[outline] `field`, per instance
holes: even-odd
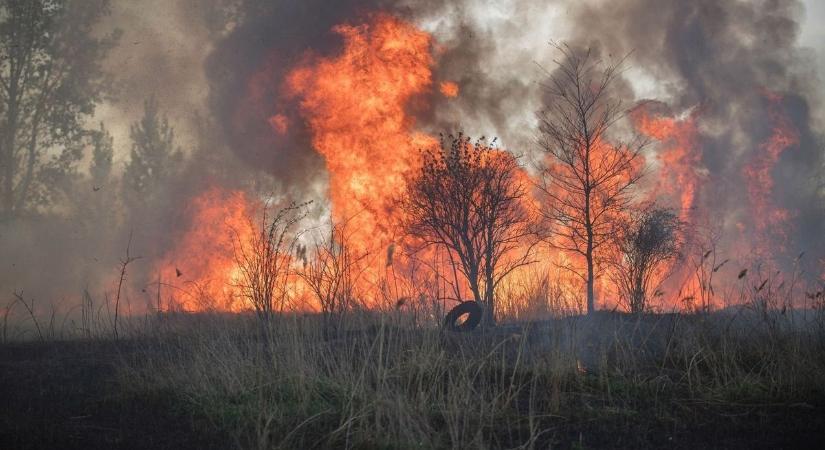
[[[814,448],[825,439],[825,321],[818,310],[762,312],[742,306],[708,314],[662,314],[632,315],[610,312],[562,317],[529,323],[503,323],[494,328],[466,333],[448,333],[433,325],[415,325],[403,314],[360,311],[347,315],[335,333],[324,327],[318,315],[284,315],[264,322],[251,315],[172,313],[130,320],[119,339],[105,336],[6,343],[0,346],[0,396],[4,402],[0,423],[0,448],[674,448]]]

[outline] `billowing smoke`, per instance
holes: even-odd
[[[495,6],[469,0],[456,4],[435,2],[414,11],[446,47],[438,70],[459,81],[463,94],[456,100],[445,100],[433,109],[436,127],[469,129],[473,133],[494,133],[503,138],[504,146],[526,155],[536,152],[534,113],[542,108],[542,80],[554,67],[553,59],[559,56],[547,42],[564,42],[575,48],[590,48],[601,60],[614,62],[626,55],[624,81],[630,85],[619,87],[628,108],[647,99],[643,111],[653,117],[665,117],[682,123],[680,143],[657,135],[647,159],[653,170],[646,183],[665,183],[675,199],[658,199],[682,211],[705,234],[720,235],[719,250],[744,264],[747,257],[771,259],[785,269],[804,251],[805,270],[819,275],[825,248],[822,232],[825,221],[825,199],[822,192],[824,159],[821,114],[821,91],[814,52],[800,47],[799,36],[805,9],[800,1],[661,1],[647,0],[568,2],[515,1]],[[689,146],[681,162],[695,186],[680,186],[677,180],[661,174],[668,147]],[[696,188],[686,205],[678,202],[681,191]]]
[[[503,147],[524,156],[527,164],[538,159],[536,112],[542,108],[542,80],[554,69],[552,41],[593,49],[603,60],[614,60],[628,54],[621,92],[629,109],[647,98],[645,113],[684,122],[692,155],[689,159],[697,188],[689,204],[696,226],[717,228],[726,239],[722,251],[746,253],[762,239],[773,243],[765,247],[783,268],[804,250],[806,269],[819,275],[824,254],[825,193],[821,91],[814,54],[799,46],[800,24],[806,10],[799,1],[678,0],[562,1],[511,0],[507,2],[427,0],[279,0],[182,0],[175,2],[113,2],[111,20],[100,23],[102,32],[121,27],[125,34],[105,64],[119,87],[93,118],[104,121],[115,137],[115,177],[129,160],[129,125],[140,118],[144,99],[154,94],[176,130],[176,142],[186,156],[179,174],[156,203],[140,208],[116,201],[105,214],[89,213],[85,222],[69,218],[41,220],[27,219],[24,224],[4,225],[0,239],[4,267],[0,285],[6,291],[22,289],[59,302],[64,291],[73,302],[84,288],[111,292],[111,280],[131,232],[134,240],[133,254],[145,257],[134,263],[130,282],[138,293],[156,278],[154,263],[193,225],[188,207],[205,189],[215,186],[258,194],[271,192],[298,200],[323,200],[326,173],[296,101],[283,96],[283,76],[307,58],[336,55],[342,39],[330,30],[340,23],[355,23],[374,10],[387,11],[434,35],[434,92],[415,105],[416,127],[431,134],[460,131],[499,137]],[[93,205],[110,187],[72,192],[72,204]],[[655,176],[663,163],[658,158],[676,143],[656,143],[648,154]],[[459,90],[457,97],[437,95],[438,81],[456,82]],[[679,186],[672,186],[670,205],[678,208]],[[785,211],[774,218],[756,217],[777,210]]]
[[[290,1],[270,2],[250,0],[241,3],[236,11],[239,24],[218,42],[206,65],[206,72],[210,82],[210,103],[211,111],[222,128],[228,145],[241,159],[254,167],[262,168],[284,183],[287,189],[304,188],[322,175],[321,160],[311,147],[307,133],[294,105],[285,105],[281,90],[284,75],[308,54],[322,55],[334,53],[341,39],[331,31],[334,26],[379,8],[382,2],[357,0],[335,2],[313,1]],[[279,130],[271,118],[281,113],[284,127],[289,124],[288,129]]]
[[[749,216],[771,213],[760,209],[752,193],[764,179],[753,179],[747,168],[758,165],[776,127],[787,126],[793,137],[774,164],[763,167],[773,183],[765,190],[769,198],[761,199],[787,211],[788,220],[779,225],[787,229],[767,231],[787,235],[787,241],[772,248],[786,253],[771,255],[786,261],[806,250],[814,262],[825,253],[822,231],[825,218],[825,200],[817,190],[823,178],[823,147],[820,124],[815,123],[813,112],[822,105],[812,55],[799,47],[798,40],[803,8],[799,1],[697,1],[635,1],[581,6],[575,13],[575,40],[604,48],[609,54],[622,55],[632,51],[630,64],[663,87],[661,98],[677,114],[694,109],[698,118],[698,138],[695,144],[701,152],[700,164],[707,172],[705,184],[699,187],[697,207],[708,211],[709,219],[724,226],[723,234],[752,233],[746,238],[758,240],[754,223],[764,218]]]

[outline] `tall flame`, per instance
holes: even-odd
[[[687,224],[695,224],[699,213],[698,192],[701,183],[705,181],[701,150],[697,142],[698,133],[697,124],[698,111],[694,110],[688,117],[681,119],[664,116],[652,116],[644,107],[638,109],[633,117],[637,129],[645,135],[660,142],[660,147],[656,154],[656,158],[659,165],[655,187],[651,192],[657,196],[663,196],[670,199],[679,210],[680,219]]]
[[[420,149],[438,145],[434,137],[416,131],[414,120],[407,110],[419,100],[436,91],[449,98],[459,96],[459,85],[450,81],[433,83],[433,42],[429,34],[389,14],[375,13],[359,24],[344,24],[332,28],[344,41],[339,53],[326,56],[309,53],[278,82],[264,73],[250,80],[253,96],[261,96],[261,90],[276,91],[281,96],[266,124],[275,136],[284,137],[301,128],[297,122],[304,122],[316,151],[323,157],[329,176],[329,196],[334,221],[346,224],[349,248],[360,255],[370,255],[362,269],[372,283],[398,284],[392,262],[401,259],[395,245],[402,239],[404,212],[395,206],[404,193],[406,177],[422,166]],[[237,286],[239,271],[233,252],[235,243],[249,242],[256,233],[250,221],[253,213],[250,200],[240,192],[208,189],[191,204],[191,227],[157,265],[162,281],[185,286],[172,294],[181,307],[194,310],[210,306],[233,310],[239,310]],[[711,205],[702,197],[710,181],[703,160],[698,124],[701,110],[697,107],[683,116],[656,115],[643,105],[630,115],[636,130],[658,142],[653,189],[647,200],[658,200],[677,209],[688,230],[692,230],[712,216]],[[798,133],[781,109],[781,96],[767,93],[774,130],[742,170],[750,206],[741,226],[755,236],[760,253],[783,250],[789,212],[773,203],[773,169],[782,154],[798,142]],[[581,255],[542,247],[540,270],[549,271],[554,267],[582,266]],[[694,276],[691,268],[681,260],[682,267],[674,273],[682,294],[706,289]],[[608,276],[596,279],[599,305],[611,307],[615,302]],[[565,290],[581,292],[581,281],[572,275],[556,280]],[[594,160],[618,150],[599,139],[593,147]],[[449,271],[445,257],[434,254],[433,270]],[[532,212],[540,209],[539,200],[529,195],[524,202]],[[515,271],[512,282],[526,281],[531,272]],[[524,185],[533,184],[527,171],[518,173]],[[621,258],[619,254],[599,254],[601,258]],[[603,200],[597,195],[593,200],[597,208]],[[639,159],[630,172],[642,169]],[[550,166],[551,170],[566,170],[561,166]],[[273,70],[268,64],[262,72]],[[624,218],[625,211],[615,212]]]
[[[781,106],[782,96],[768,91],[765,96],[770,104],[769,114],[773,124],[771,135],[761,144],[749,163],[743,169],[743,175],[746,182],[750,205],[750,211],[757,244],[756,252],[759,257],[770,257],[773,252],[782,252],[786,250],[790,215],[789,211],[775,204],[772,198],[774,185],[772,172],[783,152],[798,144],[798,132],[786,115]]]
[[[432,71],[431,39],[429,35],[394,17],[384,14],[374,14],[366,24],[336,26],[333,30],[344,39],[342,54],[331,57],[309,57],[306,62],[289,73],[285,85],[286,94],[299,100],[301,113],[312,131],[312,144],[324,158],[329,175],[329,193],[334,220],[348,222],[353,247],[360,252],[382,253],[376,249],[385,248],[399,236],[398,226],[402,213],[394,207],[394,201],[403,194],[405,173],[419,165],[419,149],[435,144],[432,137],[413,131],[413,121],[405,110],[414,96],[428,92],[432,86]]]

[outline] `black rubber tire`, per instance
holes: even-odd
[[[445,318],[445,329],[454,332],[468,332],[473,330],[481,323],[483,312],[481,307],[476,301],[464,301],[449,311]],[[469,315],[465,321],[459,325],[455,323],[465,314]]]

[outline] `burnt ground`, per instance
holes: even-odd
[[[117,378],[115,368],[122,357],[133,350],[126,342],[62,342],[7,344],[0,347],[0,449],[146,449],[217,448],[232,447],[227,439],[212,431],[207,423],[187,411],[185,404],[174,392],[145,392],[137,394],[125,389]]]
[[[117,367],[127,358],[134,358],[153,346],[141,341],[70,341],[41,343],[35,342],[0,345],[0,449],[139,449],[234,448],[238,445],[229,430],[223,430],[197,411],[178,393],[168,390],[131,389],[118,375]],[[649,401],[641,391],[633,408],[617,412],[599,406],[600,400],[594,394],[599,391],[600,374],[585,376],[577,396],[575,411],[558,420],[554,419],[553,448],[692,448],[759,449],[822,448],[825,444],[825,386],[813,389],[803,401],[750,400],[741,403],[729,402],[692,404],[688,401],[674,401],[662,411],[662,402]]]

